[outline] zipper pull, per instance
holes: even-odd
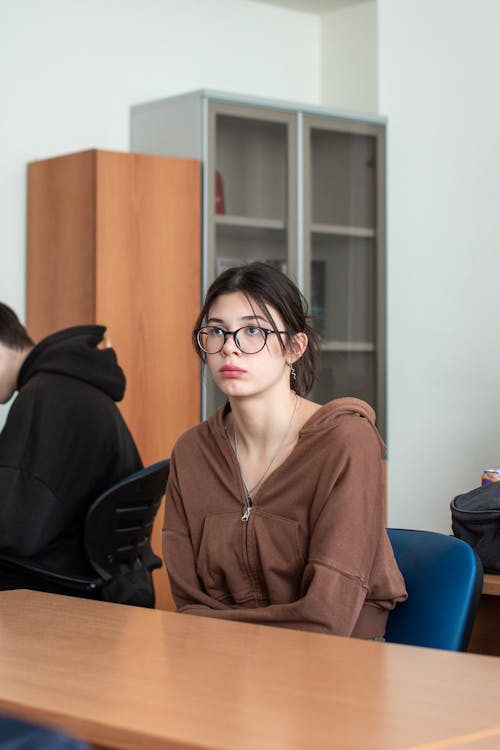
[[[248,495],[247,500],[247,507],[241,519],[242,522],[248,522],[252,508],[252,501],[250,497]]]

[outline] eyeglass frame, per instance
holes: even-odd
[[[250,355],[259,353],[263,350],[267,343],[268,335],[275,334],[294,335],[294,332],[287,330],[283,331],[265,328],[261,326],[251,325],[247,325],[239,328],[234,331],[227,331],[219,326],[203,326],[193,331],[194,336],[198,347],[205,354],[217,354],[223,349],[229,336],[232,336],[236,346],[242,353]],[[237,333],[246,328],[256,328],[264,333],[264,341],[261,348],[254,352],[245,352],[241,347],[237,339]],[[217,351],[211,352],[206,351],[200,343],[198,334],[207,329],[220,329],[224,335],[224,340],[220,347]]]

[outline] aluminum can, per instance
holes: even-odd
[[[494,482],[500,481],[500,469],[487,469],[483,471],[481,479],[481,485],[485,485]]]

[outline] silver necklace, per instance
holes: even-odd
[[[248,522],[248,519],[252,505],[252,495],[260,486],[268,474],[278,455],[280,450],[285,443],[290,433],[297,410],[299,402],[299,397],[296,393],[295,404],[288,426],[263,474],[253,488],[249,489],[244,478],[241,466],[238,448],[238,441],[236,428],[235,424],[233,429],[234,439],[234,447],[240,474],[247,498],[247,509],[242,519]]]

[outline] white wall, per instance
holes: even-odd
[[[376,113],[378,109],[378,93],[377,72],[378,68],[377,49],[377,9],[376,0],[364,2],[327,13],[321,16],[321,101],[323,105],[355,112]]]
[[[1,266],[0,279],[0,300],[12,306],[24,321],[25,303],[25,274],[26,164],[31,161],[94,147],[112,150],[129,150],[129,105],[199,88],[213,88],[251,95],[319,103],[320,25],[316,16],[243,0],[42,0],[0,0],[0,80],[1,84],[0,153]],[[6,410],[0,411],[0,423]]]
[[[454,495],[478,485],[482,468],[500,466],[500,291],[500,171],[500,105],[498,94],[500,3],[493,0],[378,0],[379,97],[380,111],[388,117],[388,206],[389,460],[389,524],[449,531],[449,502]]]

